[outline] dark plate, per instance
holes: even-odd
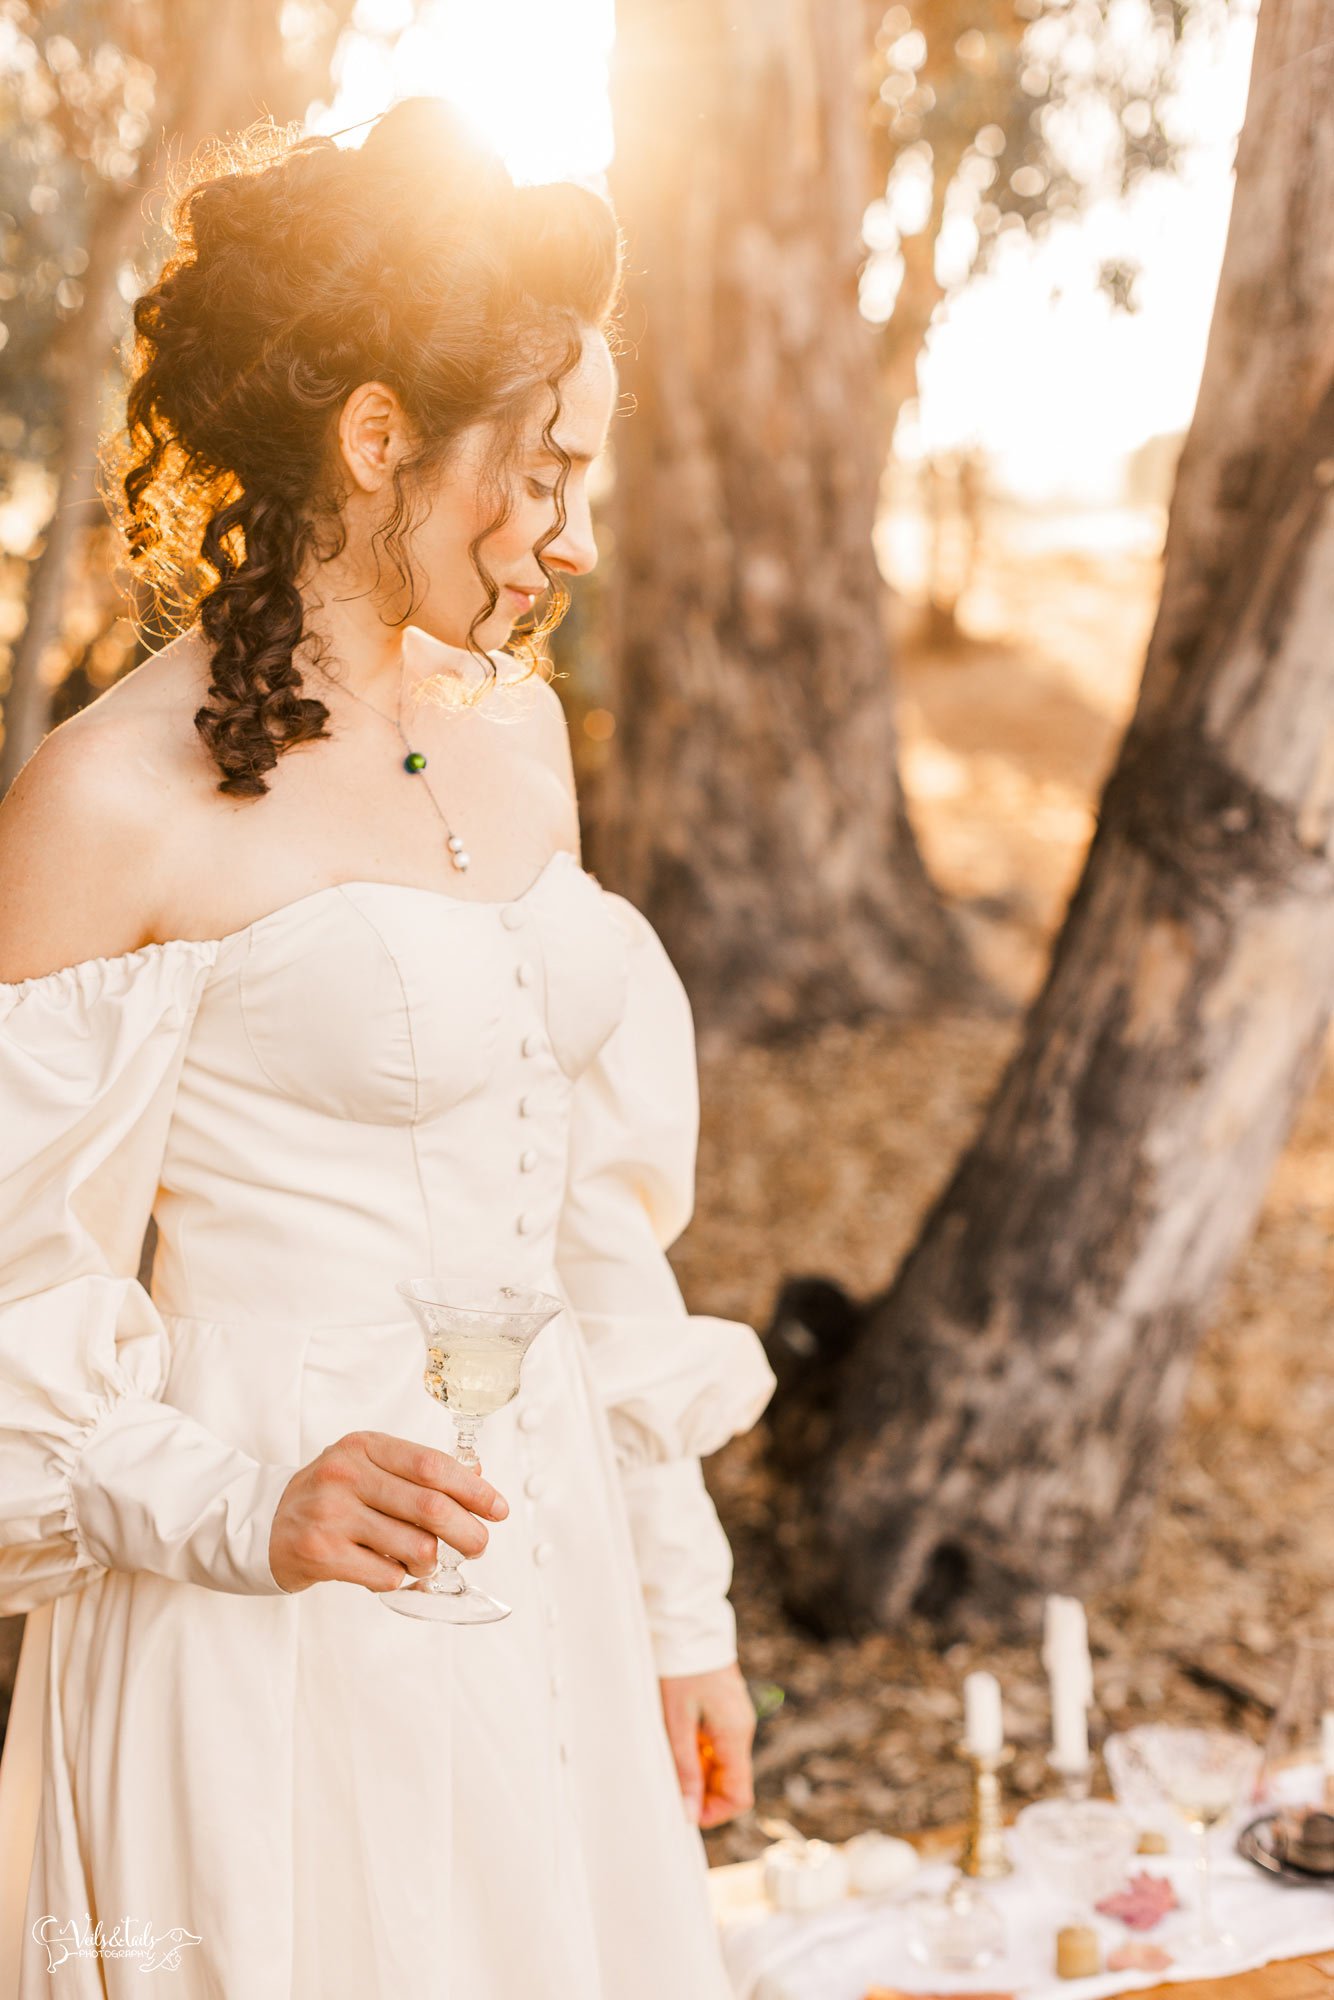
[[[1236,1844],[1238,1853],[1261,1868],[1268,1874],[1294,1886],[1334,1888],[1334,1876],[1301,1868],[1280,1856],[1273,1842],[1273,1829],[1277,1814],[1271,1812],[1251,1822],[1239,1835]]]

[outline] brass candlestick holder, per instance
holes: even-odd
[[[1013,1760],[1015,1753],[1010,1745],[992,1753],[973,1752],[965,1746],[958,1752],[971,1767],[973,1780],[969,1820],[959,1864],[961,1873],[976,1879],[996,1880],[1009,1875],[1013,1868],[1004,1848],[1000,1771]]]

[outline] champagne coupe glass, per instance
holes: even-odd
[[[1296,1633],[1289,1681],[1269,1731],[1259,1792],[1270,1825],[1272,1843],[1283,1860],[1316,1875],[1334,1876],[1334,1638],[1325,1624]]]
[[[933,1969],[956,1971],[975,1971],[1003,1961],[1006,1950],[1006,1932],[1002,1915],[974,1881],[957,1874],[943,1891],[921,1890],[903,1905],[907,1924],[906,1940],[908,1955],[917,1963]]]
[[[394,1289],[412,1306],[429,1350],[423,1381],[428,1392],[454,1413],[456,1426],[454,1454],[462,1464],[480,1472],[477,1439],[483,1420],[512,1400],[519,1390],[523,1357],[541,1329],[562,1310],[562,1300],[540,1291],[452,1277],[433,1276],[401,1280]],[[461,1574],[462,1553],[439,1538],[436,1569],[425,1578],[410,1578],[393,1590],[377,1594],[388,1610],[410,1617],[460,1624],[492,1622],[508,1616],[512,1608],[477,1587]]]
[[[1213,1914],[1209,1834],[1253,1797],[1262,1762],[1261,1747],[1248,1738],[1226,1729],[1143,1724],[1109,1740],[1105,1753],[1119,1796],[1123,1785],[1117,1770],[1128,1771],[1132,1785],[1146,1776],[1196,1834],[1200,1889],[1196,1930],[1180,1941],[1190,1948],[1225,1955],[1237,1952],[1237,1940],[1218,1928]]]
[[[1264,1799],[1275,1806],[1304,1805],[1334,1812],[1334,1636],[1323,1630],[1300,1630],[1296,1635],[1288,1685],[1275,1715],[1266,1745],[1262,1787]]]
[[[1019,1812],[1014,1827],[1031,1879],[1066,1906],[1071,1920],[1097,1930],[1096,1902],[1123,1886],[1137,1843],[1137,1827],[1124,1811],[1110,1802],[1092,1798],[1081,1800],[1049,1799],[1029,1805]]]

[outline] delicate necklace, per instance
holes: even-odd
[[[413,749],[402,727],[402,673],[400,673],[397,714],[390,717],[348,685],[335,683],[396,729],[404,748],[403,770],[417,777],[425,772],[427,761],[426,753]],[[462,839],[452,829],[431,787],[423,777],[423,785],[431,804],[445,829],[450,860],[457,871],[466,873],[471,858]]]

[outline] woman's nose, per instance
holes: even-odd
[[[571,511],[560,534],[542,550],[544,558],[551,567],[576,575],[586,575],[596,567],[598,552],[589,509],[585,505],[576,513]]]

